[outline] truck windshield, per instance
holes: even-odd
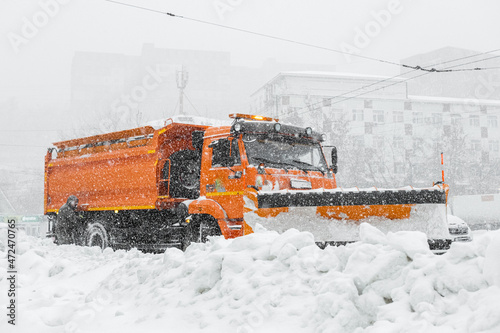
[[[243,140],[248,160],[250,164],[255,165],[262,163],[267,166],[288,169],[292,168],[309,171],[314,170],[324,172],[328,169],[320,145],[312,141],[280,136],[255,135],[245,134]]]

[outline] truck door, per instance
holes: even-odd
[[[211,165],[207,174],[206,193],[207,197],[216,201],[221,205],[230,219],[243,218],[243,192],[245,188],[244,176],[238,140],[235,138],[224,138],[213,141],[209,146],[212,152],[211,159]]]

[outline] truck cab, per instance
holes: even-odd
[[[245,198],[253,198],[256,204],[256,193],[264,191],[327,189],[335,188],[335,177],[328,165],[320,143],[324,137],[308,128],[306,129],[279,123],[276,119],[238,114],[230,115],[234,120],[232,126],[210,127],[205,132],[202,153],[200,179],[200,199],[189,203],[189,214],[206,214],[216,218],[224,236],[230,238],[253,232],[244,221],[244,213],[249,210],[245,207]],[[266,217],[272,216],[288,210],[287,206],[279,209],[259,209],[259,214]]]

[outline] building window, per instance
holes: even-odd
[[[330,113],[332,117],[333,120],[338,120],[342,119],[343,111],[343,109],[331,109]]]
[[[363,121],[364,119],[364,117],[363,110],[356,110],[356,109],[352,111],[353,115],[352,121]]]
[[[442,144],[442,142],[438,140],[433,140],[432,145],[433,149],[436,151],[443,151]]]
[[[400,149],[404,148],[404,141],[402,137],[394,137],[393,140],[393,147],[396,149]]]
[[[404,172],[404,166],[402,162],[395,162],[394,165],[394,173],[397,174],[403,174]]]
[[[432,123],[436,125],[441,125],[443,120],[442,119],[442,114],[440,113],[433,113],[432,116]]]
[[[489,162],[489,153],[484,151],[483,151],[481,155],[482,163],[484,164],[488,164]]]
[[[453,125],[457,125],[461,124],[462,118],[462,116],[458,114],[452,114],[451,117],[451,124]]]
[[[476,151],[481,151],[481,144],[480,140],[471,140],[471,150]]]
[[[428,165],[426,165],[422,163],[415,163],[414,165],[413,163],[412,173],[413,171],[413,176],[417,178],[427,177],[428,169]]]
[[[383,163],[382,163],[378,161],[372,161],[371,163],[371,167],[373,172],[376,173],[384,174],[385,173],[385,169]]]
[[[396,123],[400,123],[404,121],[403,111],[394,111],[393,114],[393,122]]]
[[[449,104],[443,104],[443,112],[450,112],[451,110],[451,105]]]
[[[331,106],[331,98],[323,98],[323,107],[327,107]]]
[[[487,119],[487,123],[488,127],[492,128],[496,128],[498,127],[498,123],[497,116],[488,116]]]
[[[372,134],[373,132],[373,123],[367,122],[365,124],[365,134]]]
[[[412,136],[413,134],[412,128],[413,128],[412,124],[405,124],[405,135]]]
[[[412,157],[413,157],[414,153],[413,149],[405,149],[405,159],[408,160]]]
[[[365,100],[364,103],[364,108],[372,108],[373,102],[372,104],[372,100]]]
[[[414,138],[413,141],[413,151],[415,152],[423,149],[423,144],[424,142],[422,138]]]
[[[374,110],[373,113],[373,122],[376,123],[383,123],[384,121],[384,111],[380,110]]]
[[[447,125],[443,126],[443,132],[445,136],[447,136],[451,135],[451,127],[450,125]]]
[[[423,112],[413,112],[413,123],[416,124],[422,124],[424,121]]]
[[[333,120],[331,118],[325,117],[323,121],[323,132],[330,132],[332,130],[333,126]],[[334,118],[333,116],[332,118]]]
[[[487,127],[481,127],[481,138],[488,138],[488,131]]]
[[[499,152],[500,148],[499,141],[493,140],[491,141],[489,141],[489,151],[492,152]]]
[[[384,136],[378,135],[373,137],[373,147],[376,149],[381,149],[383,148],[385,143],[385,139]]]
[[[479,120],[479,116],[477,115],[470,115],[469,118],[469,122],[470,126],[475,127],[479,127],[480,123]]]
[[[412,110],[412,103],[408,101],[404,102],[404,110]]]
[[[353,139],[353,147],[356,149],[360,149],[364,148],[364,137],[362,136],[355,136]]]

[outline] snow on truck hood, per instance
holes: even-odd
[[[254,234],[231,240],[212,238],[208,244],[192,244],[185,252],[170,248],[163,254],[145,254],[135,250],[128,251],[82,247],[71,245],[56,246],[48,240],[35,239],[19,232],[17,245],[19,314],[16,332],[228,332],[408,332],[437,331],[500,332],[500,231],[479,233],[471,243],[453,243],[448,252],[440,256],[433,255],[422,241],[419,233],[407,232],[385,234],[367,224],[362,224],[360,241],[346,246],[318,249],[310,233],[292,229],[282,234],[267,231],[257,226]],[[0,256],[6,261],[6,228],[0,228]],[[0,285],[5,286],[6,265],[0,265]],[[0,323],[0,331],[9,330],[4,318]],[[0,298],[3,305],[7,293],[2,291]]]

